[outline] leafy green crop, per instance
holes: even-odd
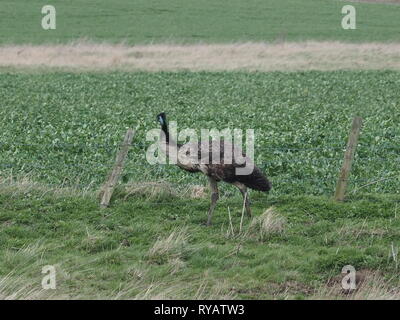
[[[331,194],[334,189],[353,116],[358,115],[365,119],[351,176],[353,189],[379,179],[387,179],[363,188],[366,192],[399,193],[400,123],[400,74],[396,72],[339,72],[257,73],[189,73],[88,73],[4,74],[0,75],[0,169],[2,175],[31,173],[40,181],[52,184],[62,183],[98,187],[104,180],[113,164],[117,148],[127,128],[132,126],[137,131],[123,177],[123,182],[165,180],[180,184],[205,182],[197,175],[190,175],[173,166],[149,165],[145,160],[145,152],[151,143],[144,140],[147,130],[158,127],[155,117],[161,111],[167,112],[169,120],[177,120],[179,129],[226,128],[256,129],[255,163],[272,179],[275,194],[289,193]]]

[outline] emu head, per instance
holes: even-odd
[[[165,112],[163,112],[157,115],[157,120],[163,127],[167,125],[166,116]]]

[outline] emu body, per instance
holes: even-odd
[[[251,217],[251,211],[249,197],[247,187],[258,191],[267,192],[272,188],[271,184],[264,174],[253,164],[251,159],[245,155],[238,146],[225,142],[221,139],[219,143],[207,143],[201,142],[189,143],[184,145],[178,144],[170,137],[165,113],[161,113],[157,117],[162,129],[161,137],[162,145],[162,151],[168,156],[174,152],[177,156],[177,166],[186,171],[192,173],[200,172],[208,177],[211,189],[211,204],[208,213],[207,225],[211,225],[211,221],[214,209],[219,198],[218,183],[222,181],[236,186],[240,191],[243,197],[244,206],[246,210],[247,215]],[[245,167],[252,163],[253,170],[248,174],[237,174],[237,169]],[[242,155],[242,161],[236,161],[235,153]],[[230,159],[231,161],[224,162],[224,159]],[[214,159],[218,159],[217,163]]]

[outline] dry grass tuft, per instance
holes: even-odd
[[[95,196],[95,192],[92,190],[90,185],[83,189],[79,189],[72,187],[66,186],[61,184],[56,186],[52,185],[48,185],[34,181],[34,178],[29,175],[19,177],[7,176],[9,177],[0,177],[0,191],[1,193],[10,195],[14,197],[19,197],[22,195],[26,195],[35,194],[37,198],[40,198],[50,194],[55,197],[76,196]]]
[[[185,228],[174,230],[168,237],[164,238],[159,238],[150,249],[148,252],[147,257],[150,261],[158,264],[162,264],[170,261],[175,259],[181,258],[184,247],[186,244],[189,237]]]
[[[197,185],[193,185],[188,188],[189,192],[189,197],[195,199],[202,199],[207,197],[207,188],[203,186]]]
[[[199,199],[207,197],[207,188],[203,186],[199,185],[193,185],[175,186],[170,183],[163,181],[151,181],[147,182],[139,182],[132,184],[128,184],[123,186],[124,190],[123,193],[125,194],[124,199],[125,201],[130,197],[144,196],[148,199],[164,199],[174,197],[178,198],[182,198]]]
[[[118,292],[114,297],[116,299],[132,299],[161,300],[178,299],[180,300],[189,298],[195,300],[231,300],[237,297],[235,292],[230,288],[229,284],[224,281],[209,279],[208,274],[200,275],[201,279],[193,279],[190,283],[174,282],[164,283],[166,282],[155,282],[149,285],[141,287],[138,287],[133,283],[129,284]],[[140,288],[140,292],[132,294],[133,291],[137,291],[138,288]],[[196,293],[192,293],[193,289]]]
[[[167,198],[172,196],[175,197],[177,196],[177,192],[170,183],[166,182],[139,182],[132,184],[128,184],[124,186],[124,191],[125,195],[124,200],[132,196],[146,196],[146,198],[156,199],[163,198]]]
[[[4,276],[0,277],[0,300],[12,300],[21,299],[26,300],[51,299],[53,294],[52,290],[44,290],[41,285],[41,277],[40,256],[45,249],[39,242],[34,244],[23,247],[17,250],[10,249],[6,250],[2,258],[4,264],[11,266],[14,269]],[[32,271],[36,271],[33,277],[32,275]]]
[[[321,300],[326,299],[335,299],[358,300],[400,300],[400,283],[398,279],[391,279],[392,281],[385,280],[380,272],[369,270],[361,270],[356,273],[356,290],[344,290],[342,287],[341,282],[344,275],[340,275],[329,280],[327,285],[320,288],[310,299],[317,299]]]
[[[249,235],[255,236],[261,240],[265,240],[269,235],[278,234],[283,232],[286,224],[286,219],[279,214],[274,207],[271,207],[264,212],[264,213],[257,217],[253,218],[249,227]]]
[[[77,188],[64,185],[48,185],[34,181],[36,179],[28,174],[27,175],[18,177],[11,176],[5,177],[0,177],[0,192],[15,197],[19,197],[22,195],[29,195],[34,194],[36,198],[40,198],[50,194],[55,197],[76,196],[88,196],[94,198],[98,198],[102,190],[96,190],[90,185],[84,188]],[[157,199],[184,198],[199,199],[207,197],[207,188],[200,185],[191,185],[177,186],[165,181],[148,181],[146,182],[139,182],[119,185],[115,192],[115,196],[119,196],[126,200],[132,197],[144,197],[153,200]]]
[[[8,275],[0,279],[0,300],[35,300],[50,299],[48,291],[43,289],[34,282],[29,282],[25,279],[17,276]]]
[[[168,261],[168,263],[170,270],[170,274],[172,275],[177,273],[183,269],[186,265],[186,263],[179,257],[174,257]]]

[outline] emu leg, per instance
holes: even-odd
[[[234,185],[239,189],[243,197],[243,200],[246,211],[246,214],[250,217],[252,216],[251,211],[250,205],[249,194],[247,188],[244,184],[240,183],[235,183]]]
[[[211,224],[212,215],[216,205],[218,198],[219,200],[219,195],[218,191],[217,182],[213,178],[209,177],[209,180],[211,188],[211,204],[208,213],[207,226],[210,226]]]

